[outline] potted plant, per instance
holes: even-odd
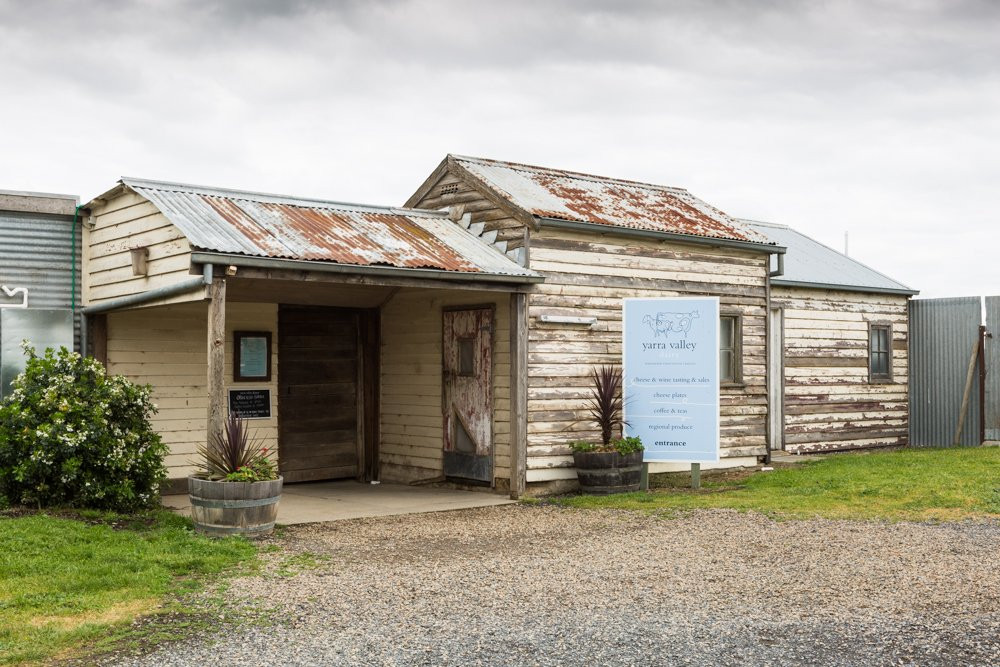
[[[626,424],[623,418],[622,372],[619,366],[604,365],[593,369],[591,377],[593,382],[587,406],[592,422],[597,425],[601,433],[601,443],[581,441],[571,443],[579,483],[582,492],[593,494],[607,494],[639,490],[644,447],[638,437],[624,437],[623,428]]]
[[[198,470],[188,478],[192,517],[197,531],[216,536],[236,534],[254,537],[265,536],[273,531],[283,481],[267,448],[261,446],[261,441],[251,439],[245,421],[237,416],[230,414],[221,433],[213,434],[211,442],[199,448],[199,460],[193,462]]]

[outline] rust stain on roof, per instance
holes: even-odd
[[[492,246],[435,212],[347,204],[131,179],[122,179],[124,183],[149,200],[180,229],[196,248],[210,251],[287,259],[336,262],[340,264],[527,276],[537,275],[518,265]]]
[[[535,216],[688,235],[770,244],[770,240],[745,224],[715,208],[683,189],[522,164],[475,158],[451,156],[462,167],[516,205]]]

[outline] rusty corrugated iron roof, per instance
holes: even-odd
[[[495,248],[438,212],[360,205],[129,178],[123,178],[120,183],[153,203],[188,239],[197,250],[262,257],[333,262],[347,265],[429,269],[475,274],[508,275],[512,277],[533,277],[537,274],[520,266]]]
[[[451,159],[502,197],[509,199],[514,205],[534,216],[670,233],[764,244],[771,244],[771,240],[683,189],[508,162],[463,156],[451,155]]]

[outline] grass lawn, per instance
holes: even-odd
[[[243,539],[212,540],[193,534],[187,520],[162,510],[135,517],[123,517],[93,512],[74,518],[42,514],[0,518],[0,664],[21,664],[63,654],[88,641],[107,635],[111,628],[161,608],[165,595],[198,588],[201,575],[216,573],[253,557],[256,549]]]
[[[703,472],[701,491],[689,489],[690,479],[686,474],[652,475],[651,491],[607,496],[575,496],[560,498],[554,501],[565,506],[584,508],[615,508],[653,511],[702,508],[727,508],[759,511],[792,518],[821,516],[831,518],[908,520],[959,520],[969,518],[1000,518],[1000,448],[907,449],[892,451],[827,455],[822,460],[784,467],[768,472]]]

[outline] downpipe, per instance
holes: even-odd
[[[153,289],[148,291],[116,298],[92,306],[88,306],[81,309],[81,354],[86,355],[88,343],[88,316],[99,314],[139,305],[181,294],[211,285],[214,276],[212,264],[203,264],[202,269],[202,276],[184,281],[176,284]]]

